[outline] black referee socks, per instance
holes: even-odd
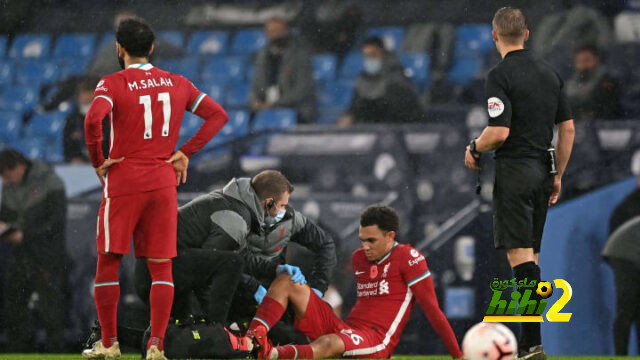
[[[529,350],[531,346],[541,345],[541,336],[540,323],[522,323],[522,329],[521,338],[518,345],[520,350]],[[531,261],[530,262],[526,262],[513,267],[514,276],[518,282],[526,278],[528,283],[532,280],[536,280],[536,284],[541,281],[540,268],[535,262]],[[538,302],[542,299],[536,292],[534,288],[529,298]]]

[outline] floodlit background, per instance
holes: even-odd
[[[635,178],[640,172],[640,1],[473,1],[469,0],[239,1],[148,1],[12,0],[0,2],[0,146],[17,149],[31,159],[51,164],[63,181],[68,202],[59,208],[25,212],[38,245],[0,243],[0,331],[0,350],[9,349],[7,311],[20,311],[29,338],[23,351],[77,351],[95,317],[92,290],[95,267],[95,228],[101,190],[89,162],[83,139],[83,119],[99,78],[118,70],[113,29],[119,19],[135,14],[148,20],[158,37],[152,64],[183,75],[225,107],[232,119],[190,164],[189,182],[178,189],[181,204],[204,192],[219,188],[232,177],[249,177],[266,168],[280,169],[296,186],[291,204],[317,222],[337,240],[339,261],[332,284],[342,298],[342,314],[346,314],[355,301],[355,287],[350,265],[350,253],[359,246],[357,231],[359,212],[371,203],[394,205],[402,217],[400,241],[410,243],[427,254],[441,305],[459,338],[484,315],[491,295],[489,284],[495,276],[510,277],[503,253],[493,251],[491,207],[492,159],[483,157],[482,194],[475,196],[476,177],[463,167],[464,146],[488,123],[483,83],[488,70],[500,61],[490,34],[492,14],[505,4],[523,9],[532,32],[527,47],[551,63],[563,79],[576,117],[576,144],[563,184],[561,203],[549,213],[542,254],[543,281],[564,278],[573,285],[573,297],[564,311],[574,313],[569,324],[543,323],[544,349],[554,354],[613,354],[612,324],[615,310],[612,272],[599,255],[610,231],[609,221],[614,208],[637,187]],[[444,346],[417,309],[396,352],[419,354],[446,353]],[[120,317],[122,324],[144,323],[143,308],[131,285],[132,258],[128,258],[122,271]],[[182,123],[181,144],[198,130],[200,119],[187,112]],[[619,212],[624,221],[640,214],[640,201],[632,197]],[[36,236],[55,224],[60,227],[60,236]],[[51,309],[59,309],[56,328],[46,326]],[[60,295],[58,303],[45,301],[51,291]],[[289,255],[295,263],[303,250],[293,248]]]

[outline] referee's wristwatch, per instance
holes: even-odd
[[[476,150],[476,139],[472,139],[469,145],[469,148],[471,153],[473,157],[477,159],[478,158],[481,156],[481,153]]]

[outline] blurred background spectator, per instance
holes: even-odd
[[[566,93],[571,104],[576,120],[612,119],[619,118],[623,116],[620,99],[618,82],[607,72],[606,68],[602,65],[600,56],[597,46],[590,44],[586,44],[576,48],[574,54],[574,73],[571,78],[567,81],[565,87]]]
[[[76,88],[76,104],[73,111],[66,119],[63,135],[64,157],[66,162],[73,163],[86,163],[89,161],[87,148],[84,139],[84,119],[93,100],[94,89],[100,78],[94,77],[86,77],[80,82]]]
[[[43,343],[45,351],[58,351],[65,349],[66,343],[64,332],[60,330],[67,317],[68,288],[67,283],[70,266],[65,247],[66,201],[65,189],[61,180],[49,165],[39,161],[31,161],[15,150],[5,149],[0,152],[0,172],[3,184],[0,212],[0,239],[11,244],[11,254],[8,262],[7,279],[4,293],[6,307],[3,312],[6,322],[9,350],[17,352],[36,351],[39,341]],[[38,325],[46,330],[45,339],[36,339]]]
[[[354,94],[350,107],[340,120],[338,125],[343,127],[358,123],[416,122],[424,119],[424,113],[418,99],[418,95],[414,86],[404,73],[404,68],[395,54],[386,50],[382,39],[378,37],[370,37],[364,41],[361,48],[363,61],[363,72],[358,76],[354,88]]]
[[[252,83],[249,99],[252,110],[257,111],[277,107],[289,107],[298,110],[298,121],[302,123],[311,123],[315,121],[315,90],[311,60],[311,54],[305,46],[297,37],[292,35],[289,26],[286,21],[280,18],[272,18],[265,23],[265,32],[267,43],[265,47],[257,53],[255,74]]]
[[[314,2],[315,6],[308,6],[306,16],[302,17],[301,26],[302,33],[305,38],[310,39],[313,44],[314,52],[319,53],[335,53],[339,58],[343,58],[353,47],[357,39],[357,33],[362,22],[362,15],[359,7],[355,4],[342,0],[331,0],[320,2]]]

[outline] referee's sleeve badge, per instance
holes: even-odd
[[[504,111],[504,104],[502,100],[496,97],[492,97],[488,99],[488,112],[490,117],[493,118],[500,116]]]

